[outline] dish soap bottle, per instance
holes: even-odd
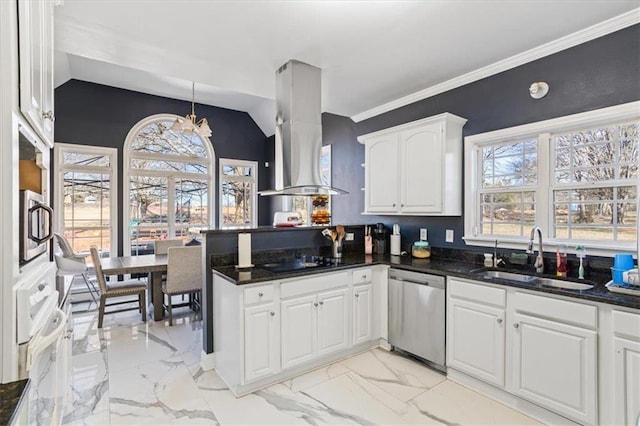
[[[557,249],[557,277],[566,277],[568,268],[567,261],[567,250],[566,245],[562,245],[562,251],[559,249]]]
[[[579,259],[579,263],[578,276],[579,279],[584,279],[584,273],[583,260],[586,256],[586,249],[583,245],[579,245],[577,246],[576,247],[576,255]]]

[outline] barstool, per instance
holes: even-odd
[[[70,275],[74,277],[78,275],[81,275],[92,298],[94,303],[99,304],[96,296],[99,292],[92,280],[90,280],[87,274],[88,268],[85,262],[85,256],[75,254],[66,238],[60,234],[54,233],[63,255],[55,254],[54,256],[58,270],[59,275]]]

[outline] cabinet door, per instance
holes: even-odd
[[[316,357],[317,349],[317,300],[316,295],[311,295],[288,300],[281,302],[281,328],[282,368],[285,369],[311,360]]]
[[[617,419],[618,424],[625,425],[636,425],[640,415],[640,343],[625,339],[619,338],[615,338],[614,342],[615,348],[615,395]]]
[[[597,332],[557,322],[536,318],[514,313],[513,332],[513,378],[514,392],[525,398],[571,418],[582,424],[595,424],[597,419],[597,351]]]
[[[386,136],[382,136],[366,143],[365,154],[365,213],[397,212],[398,208],[398,154],[397,135],[394,134]]]
[[[372,284],[368,284],[354,287],[353,312],[353,344],[355,345],[369,341],[373,338],[372,329],[372,303],[373,299],[372,294]]]
[[[32,1],[20,0],[18,4],[20,67],[20,108],[25,117],[48,146],[53,146],[53,48],[53,1]]]
[[[505,311],[484,305],[450,298],[448,308],[447,364],[476,377],[502,387],[504,386],[505,357]]]
[[[245,383],[261,377],[276,374],[279,370],[279,347],[278,330],[279,322],[276,307],[272,304],[249,307],[244,309],[244,335]]]
[[[442,152],[442,123],[436,123],[405,131],[400,134],[400,159],[399,163],[400,179],[400,210],[405,213],[437,213],[442,211],[443,189],[443,170],[444,166]]]
[[[348,288],[342,288],[335,290],[318,294],[318,355],[322,356],[327,354],[346,349],[349,343],[348,336],[348,315],[349,313],[347,301]]]

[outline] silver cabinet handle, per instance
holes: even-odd
[[[517,329],[518,327],[519,329],[519,324],[517,323],[515,323],[514,322],[513,327]]]
[[[365,274],[364,274],[360,277],[363,279],[367,279],[367,275]]]
[[[263,293],[261,292],[259,293],[258,294],[259,297],[263,297]]]
[[[316,302],[314,302],[314,306],[317,307],[318,305],[318,303]]]
[[[271,317],[275,316],[275,312],[271,311],[270,314],[270,316],[273,316]]]
[[[359,294],[357,292],[354,296],[357,298],[359,298]]]
[[[322,301],[320,301],[319,304],[322,305],[325,303]]]
[[[501,324],[503,321],[501,318],[498,318],[497,321],[497,323]]]
[[[393,202],[392,207],[396,207],[396,203],[394,203]]]
[[[401,207],[404,207],[404,203],[401,203]]]

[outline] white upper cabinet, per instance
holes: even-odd
[[[358,141],[365,145],[365,214],[414,215],[442,215],[453,216],[462,214],[462,128],[467,120],[448,113],[443,114],[357,137]]]
[[[53,147],[54,135],[54,91],[53,68],[53,26],[54,2],[45,0],[39,1],[18,0],[20,75],[20,109],[29,123],[49,147]]]

